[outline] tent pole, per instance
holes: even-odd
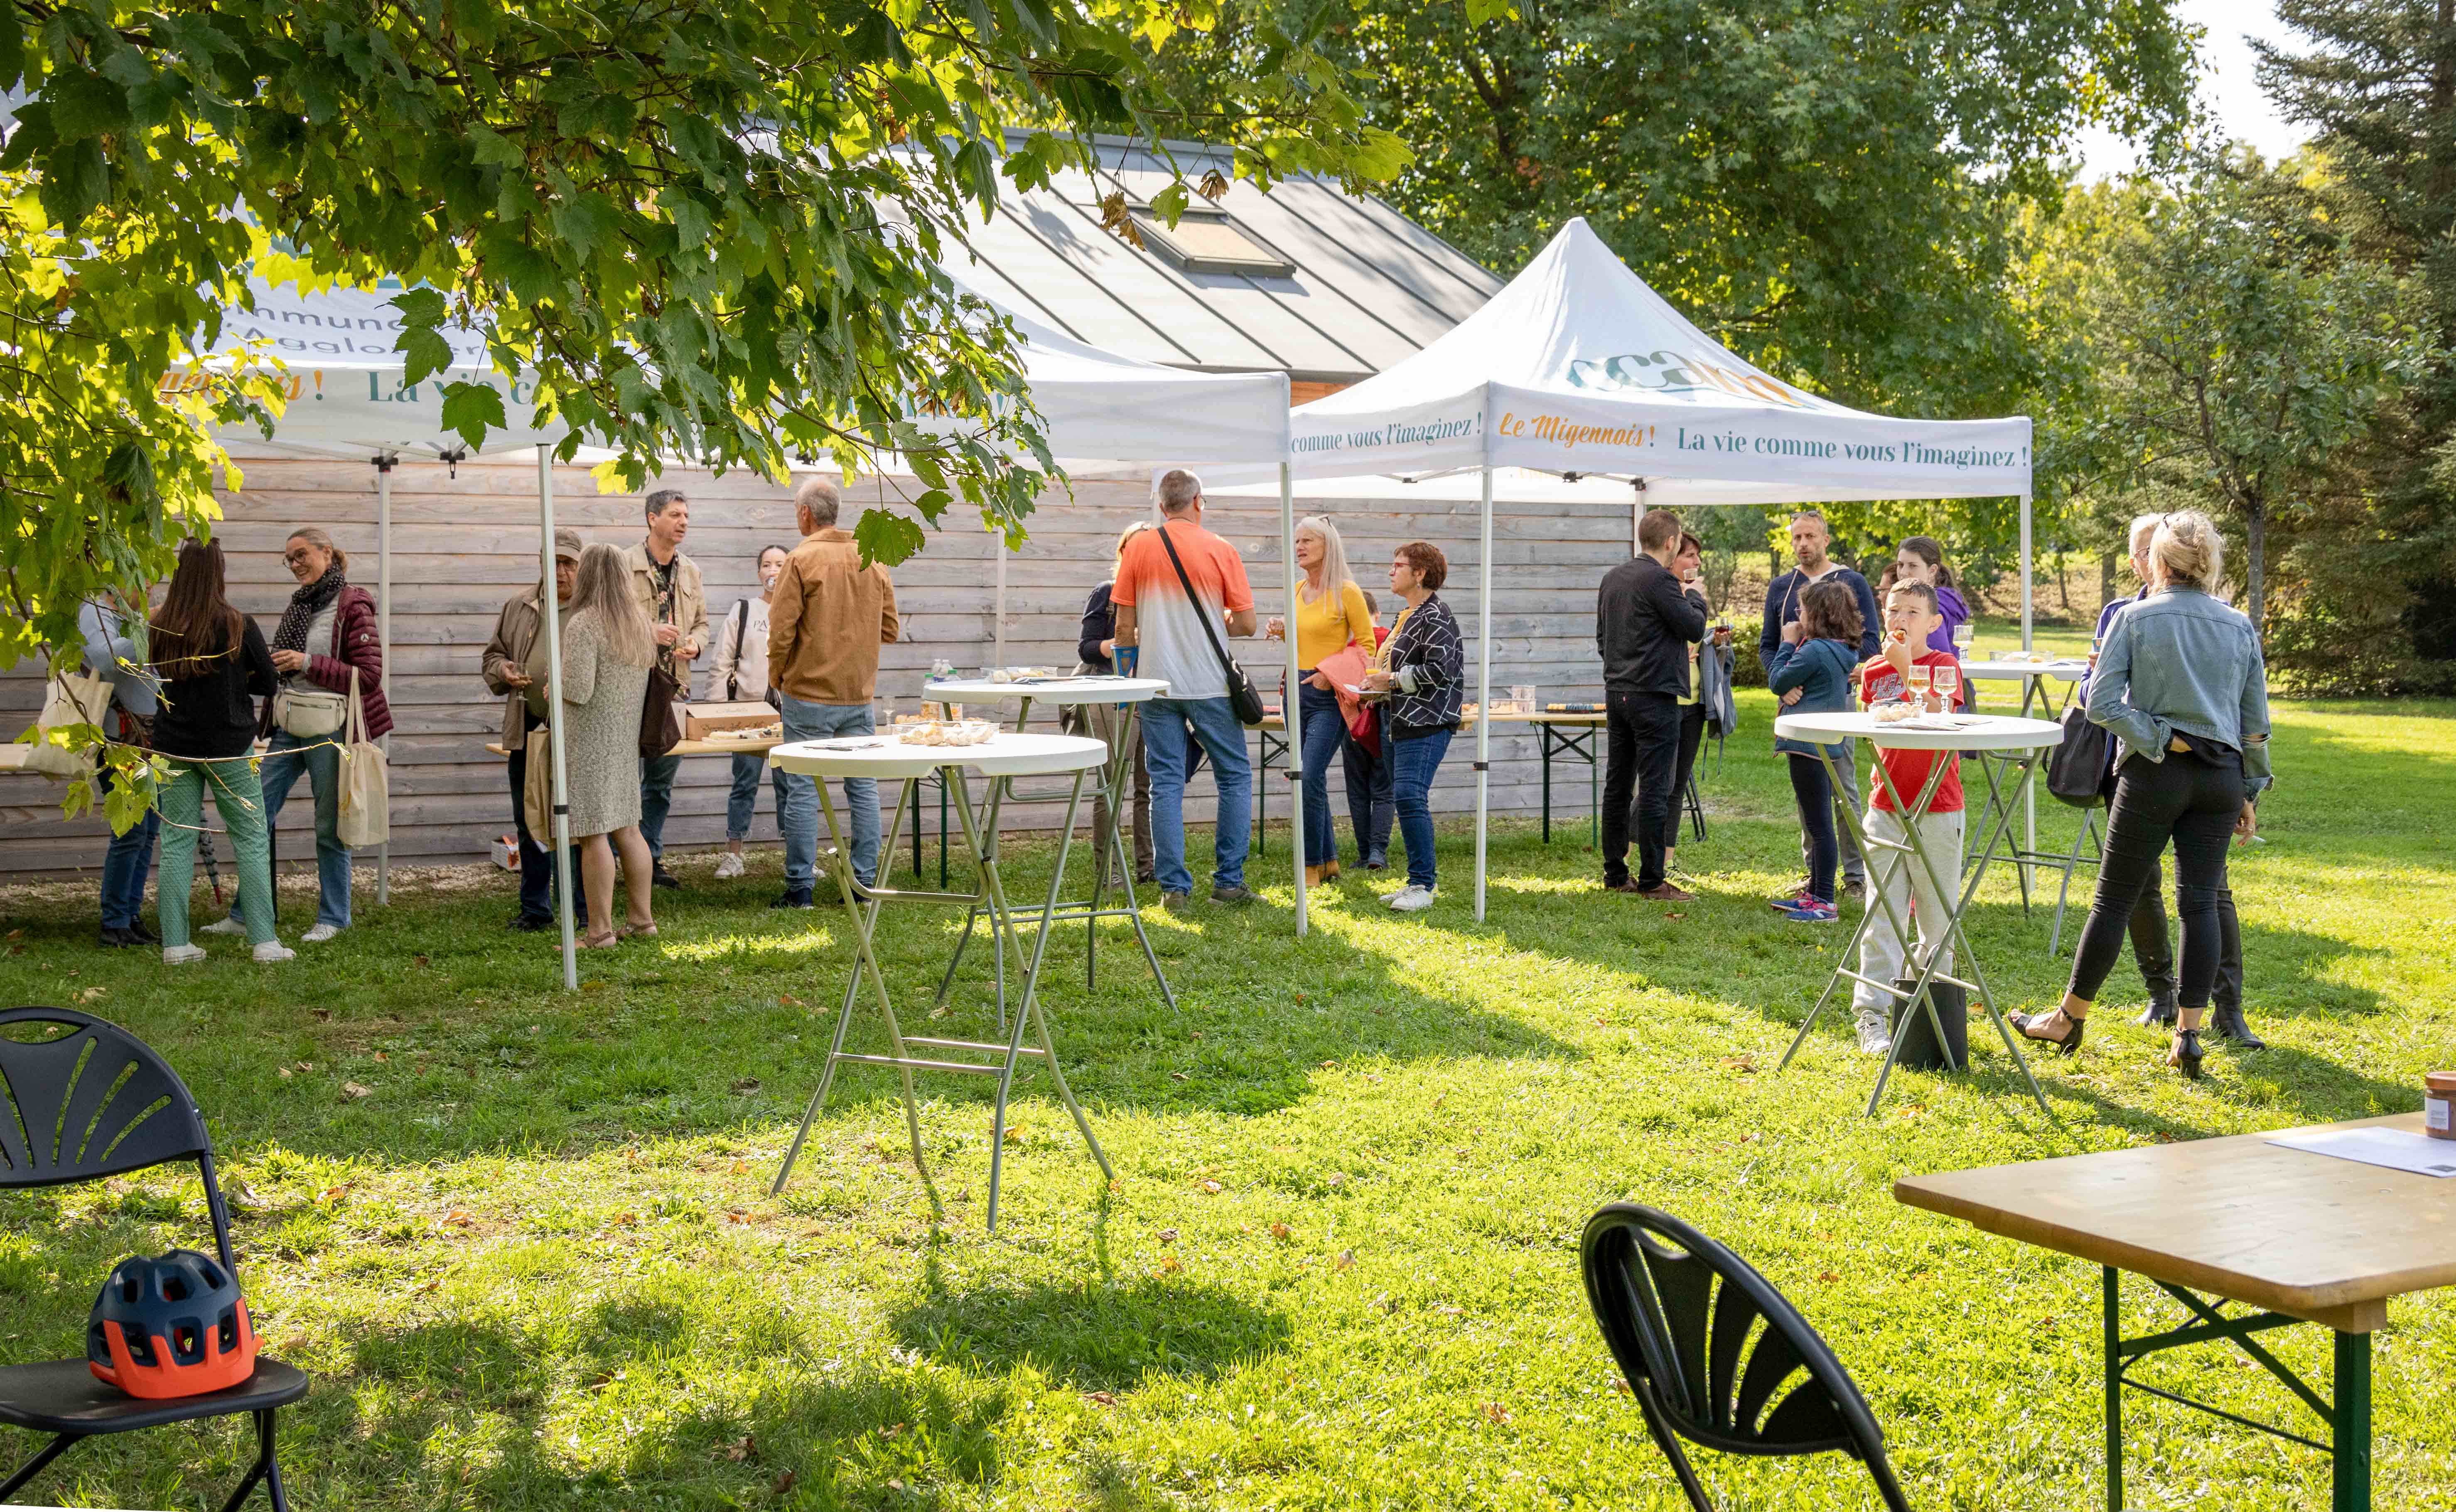
[[[1493,554],[1492,538],[1493,500],[1492,468],[1488,457],[1482,469],[1478,610],[1479,629],[1478,717],[1476,724],[1476,752],[1475,917],[1480,923],[1484,919],[1488,806],[1489,746],[1491,722],[1490,673],[1491,669]]]
[[[1304,744],[1301,729],[1299,649],[1297,632],[1299,576],[1294,555],[1294,532],[1292,463],[1283,460],[1279,467],[1282,559],[1285,582],[1283,650],[1285,654],[1284,692],[1282,699],[1283,735],[1288,739],[1291,761],[1287,773],[1295,780],[1291,845],[1296,904],[1296,932],[1300,939],[1308,930],[1305,832],[1301,778]],[[1340,586],[1332,583],[1328,590],[1337,595]]]
[[[2034,618],[2033,502],[2032,491],[2024,488],[2019,495],[2020,625],[2022,649],[2026,652],[2033,648]],[[2036,784],[2024,785],[2024,854],[2036,850]],[[2025,888],[2030,874],[2025,865],[2022,868]]]
[[[541,537],[542,630],[547,642],[547,671],[552,690],[549,740],[551,773],[551,824],[565,991],[578,990],[570,849],[569,818],[564,741],[565,724],[561,658],[560,605],[556,591],[555,535],[551,447],[542,443],[537,448]]]
[[[993,532],[992,538],[995,562],[995,610],[993,623],[994,668],[1002,668],[1007,664],[1006,643],[1008,558],[1010,554],[1006,538],[1002,532]]]
[[[389,475],[399,459],[387,451],[372,459],[378,474],[379,577],[379,659],[384,679],[390,680],[394,673],[391,623],[391,507]],[[389,904],[389,840],[378,848],[378,903],[380,908]],[[387,785],[392,740],[389,730],[380,741],[386,756]]]

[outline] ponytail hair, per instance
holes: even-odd
[[[1914,536],[1901,541],[1896,551],[1908,551],[1921,558],[1933,570],[1934,584],[1938,587],[1951,587],[1955,585],[1953,573],[1945,563],[1942,544],[1933,537]]]
[[[2163,585],[2183,585],[2210,594],[2217,593],[2223,567],[2223,541],[2213,521],[2201,511],[2184,510],[2164,516],[2150,544],[2150,559]]]

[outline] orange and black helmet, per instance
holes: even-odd
[[[130,1257],[114,1268],[96,1299],[89,1322],[89,1367],[95,1377],[139,1399],[193,1397],[240,1384],[253,1375],[257,1348],[247,1307],[231,1272],[212,1257],[189,1250],[174,1250],[154,1258]]]

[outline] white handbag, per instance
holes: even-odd
[[[345,695],[319,688],[295,685],[283,687],[275,696],[273,713],[276,726],[293,737],[307,740],[329,736],[341,729],[348,719],[349,704]]]
[[[338,754],[339,800],[336,837],[350,849],[363,848],[386,844],[389,836],[388,760],[381,746],[367,737],[364,705],[357,670],[354,666],[347,710],[348,736]]]
[[[92,756],[77,754],[49,740],[45,732],[59,727],[89,724],[109,734],[107,721],[113,692],[109,679],[100,673],[81,671],[53,675],[48,683],[45,704],[33,726],[24,739],[0,748],[0,768],[27,770],[58,780],[72,780],[92,770]]]

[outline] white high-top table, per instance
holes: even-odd
[[[1909,838],[1906,846],[1873,840],[1863,831],[1858,814],[1845,806],[1835,806],[1871,864],[1905,868],[1914,860],[1934,878],[1946,875],[1930,864],[1916,821],[1925,816],[1949,764],[1936,761],[1919,793],[1908,798],[1894,787],[1880,756],[1884,748],[1996,754],[2013,761],[2024,785],[2043,755],[2061,740],[2061,726],[2050,721],[2009,716],[1952,715],[1950,729],[1915,729],[1877,721],[1872,713],[1781,714],[1773,726],[1777,737],[1815,744],[1835,791],[1842,790],[1825,745],[1863,739],[1872,744],[1872,790],[1888,794]],[[1918,951],[1906,911],[1895,913],[1882,874],[1871,875],[1863,913],[1838,958],[1835,971],[1777,1068],[1789,1066],[1835,991],[1853,981],[1873,986],[1901,1001],[1923,1006],[1948,1066],[1957,1071],[1928,985],[1940,977],[1979,997],[2043,1112],[2053,1115],[1995,997],[1960,922],[1984,877],[1993,837],[1980,847],[1978,865],[1969,871],[1949,912],[1943,936],[1969,979],[1941,972],[1934,955],[1921,960],[1911,990],[1865,976],[1857,969],[1859,944],[1881,906],[1910,959]],[[1866,1110],[1873,1117],[1894,1065],[1904,1035],[1896,1032]],[[2000,832],[2010,814],[1999,810],[1995,827]]]
[[[2032,869],[2057,869],[2061,878],[2056,934],[2059,940],[2064,899],[2074,869],[2084,863],[2078,854],[2091,828],[2089,816],[2084,814],[2083,831],[2069,855],[2038,850],[2036,846],[2036,792],[2005,780],[2013,763],[1996,753],[1977,753],[1977,764],[1989,786],[1989,817],[2007,815],[2017,797],[2023,811],[2023,830],[2016,844],[2008,824],[1996,824],[1992,831],[2005,843],[2007,858],[2014,862],[2025,914],[2031,906]],[[2016,682],[2021,684],[2019,716],[2061,720],[2090,665],[2086,658],[2060,658],[2050,661],[2009,661],[1999,657],[1965,662],[1961,671],[1968,682]],[[1965,854],[1964,869],[1978,864],[1979,855]],[[2048,688],[2051,682],[2064,684],[2060,696]]]
[[[1054,917],[1058,922],[1084,921],[1086,930],[1086,989],[1096,986],[1096,920],[1106,917],[1130,918],[1150,970],[1166,1004],[1175,1011],[1175,997],[1143,927],[1131,855],[1122,839],[1134,794],[1132,787],[1139,705],[1167,693],[1165,680],[1089,675],[1014,682],[970,679],[934,680],[925,684],[921,694],[925,700],[957,705],[1006,702],[1019,705],[1014,723],[1017,732],[1027,726],[1034,702],[1063,708],[1081,707],[1093,718],[1118,724],[1117,738],[1097,780],[1111,819],[1107,835],[1095,835],[1095,881],[1089,900],[1061,903]],[[945,1002],[982,910],[974,909],[939,988],[937,1003]],[[1124,907],[1108,905],[1108,879],[1113,868],[1124,892]],[[1035,796],[1014,792],[1012,780],[1001,780],[999,797],[1009,801],[1034,801]],[[1004,1028],[1003,966],[1001,962],[1000,1022]],[[998,841],[993,826],[986,838],[993,852]],[[1039,800],[1054,801],[1055,794],[1041,794]]]
[[[833,844],[833,868],[853,935],[854,955],[822,1076],[770,1191],[781,1192],[841,1063],[890,1066],[899,1070],[916,1173],[929,1183],[911,1076],[913,1070],[993,1074],[997,1078],[986,1221],[995,1228],[1007,1109],[1019,1058],[1038,1056],[1106,1178],[1115,1175],[1063,1074],[1038,995],[1042,965],[1087,774],[1103,766],[1108,751],[1100,741],[1068,736],[1000,734],[981,746],[945,746],[900,743],[891,732],[781,745],[769,752],[769,765],[814,779]],[[873,944],[879,909],[889,902],[965,907],[974,918],[986,909],[999,941],[1001,1024],[1008,1040],[1001,1044],[903,1034]],[[972,893],[866,887],[852,874],[850,847],[829,782],[849,778],[904,783],[879,851],[882,873],[913,785],[935,774],[952,793],[977,880]],[[1021,998],[1010,1020],[1004,1015],[1003,969],[1007,945],[1025,962],[1022,929],[1007,900],[994,845],[1001,791],[1008,778],[1072,774],[1073,782],[1055,862],[1021,979]],[[865,972],[874,989],[892,1050],[885,1055],[847,1052],[844,1047]],[[997,1064],[913,1056],[914,1048],[1001,1056]],[[986,803],[977,812],[971,798],[972,776],[991,779]],[[1027,1024],[1035,1032],[1036,1048],[1023,1045]]]

